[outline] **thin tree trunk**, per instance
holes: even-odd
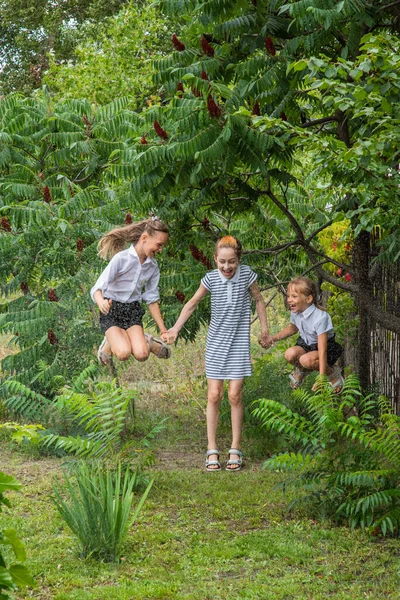
[[[368,302],[372,295],[371,285],[369,275],[370,234],[366,231],[362,231],[355,240],[354,247],[354,264],[357,275],[359,291],[357,298],[359,319],[358,336],[358,361],[357,368],[358,374],[362,388],[366,391],[369,386],[370,380],[371,344],[371,319],[368,313]]]

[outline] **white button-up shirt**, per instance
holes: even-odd
[[[327,333],[328,339],[334,336],[333,324],[328,313],[320,309],[315,304],[311,304],[303,313],[291,313],[290,320],[298,329],[300,335],[308,346],[318,342],[318,334]]]
[[[154,258],[146,258],[145,262],[141,264],[136,250],[132,244],[128,249],[118,252],[111,260],[92,288],[90,293],[93,300],[95,292],[100,289],[104,297],[117,301],[127,303],[135,301],[144,301],[149,304],[159,301],[159,293],[158,286],[160,275],[159,268],[157,262]]]

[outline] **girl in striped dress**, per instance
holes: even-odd
[[[221,470],[216,438],[219,409],[223,396],[224,380],[228,380],[228,396],[231,408],[232,436],[232,446],[229,452],[226,470],[238,471],[242,468],[243,455],[241,448],[241,434],[244,412],[242,398],[244,378],[252,374],[250,358],[250,323],[251,317],[250,298],[254,298],[261,327],[259,343],[266,348],[270,343],[265,304],[256,281],[257,275],[246,265],[240,265],[241,251],[241,243],[232,236],[226,236],[217,241],[214,257],[217,268],[204,276],[196,293],[184,306],[174,326],[162,338],[169,343],[174,342],[183,326],[206,294],[211,293],[211,317],[206,346],[206,375],[208,383],[207,424],[208,448],[206,456],[206,470],[211,471]]]

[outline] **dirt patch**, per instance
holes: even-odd
[[[21,455],[2,450],[0,456],[0,471],[13,476],[23,485],[27,485],[46,478],[50,475],[55,474],[60,471],[60,459],[54,458],[37,459],[25,458]]]
[[[18,350],[17,346],[13,344],[8,345],[10,341],[13,336],[9,335],[1,335],[0,338],[0,361],[11,354],[15,354]]]

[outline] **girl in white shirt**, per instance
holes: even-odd
[[[142,322],[144,311],[141,304],[142,300],[146,302],[151,315],[162,334],[167,331],[159,307],[159,294],[158,285],[160,274],[155,255],[162,251],[168,240],[169,228],[157,217],[152,217],[146,220],[115,229],[103,236],[99,242],[99,254],[102,258],[113,257],[91,290],[91,297],[100,309],[100,327],[105,336],[98,350],[98,359],[101,364],[108,364],[114,355],[120,360],[126,360],[132,355],[139,361],[146,361],[151,351],[160,358],[169,358],[170,351],[163,341],[144,333]],[[131,244],[126,250],[127,242]]]
[[[335,393],[339,393],[344,385],[344,380],[340,369],[334,366],[343,351],[342,346],[336,341],[332,322],[328,313],[317,305],[317,289],[315,283],[307,277],[297,277],[288,284],[287,291],[287,303],[291,312],[290,325],[270,337],[270,344],[286,338],[298,333],[298,337],[295,345],[287,349],[285,353],[285,359],[296,367],[289,377],[292,390],[300,387],[307,374],[317,370],[320,374],[327,375]],[[313,390],[317,390],[317,384],[313,384]]]

